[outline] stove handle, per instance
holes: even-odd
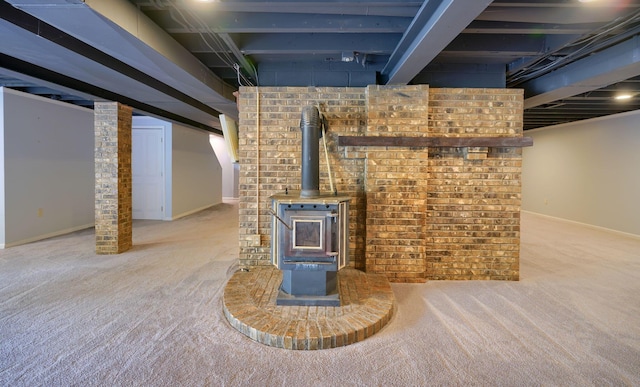
[[[268,209],[271,214],[279,221],[280,221],[287,229],[292,230],[294,229],[289,225],[275,213],[272,209]]]
[[[339,236],[341,233],[340,227],[340,223],[338,222],[338,218],[339,214],[334,211],[333,211],[325,216],[327,217],[325,218],[330,218],[332,222],[337,224],[338,226],[338,230],[337,235]],[[339,256],[339,252],[327,252],[326,254],[329,256],[334,257],[334,258]]]

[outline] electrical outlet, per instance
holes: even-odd
[[[44,216],[43,215],[43,210],[42,208],[38,208],[37,212],[37,216],[40,217]]]

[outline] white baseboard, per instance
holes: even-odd
[[[58,236],[78,231],[85,229],[94,227],[96,223],[91,223],[83,225],[69,228],[49,233],[31,237],[17,241],[12,242],[3,244],[0,244],[1,249],[25,244]]]
[[[183,217],[193,214],[212,207],[222,203],[216,203],[214,204],[210,204],[185,212],[168,219],[163,219],[166,220],[176,220]]]
[[[625,232],[613,229],[603,227],[581,222],[571,220],[567,219],[530,211],[525,210],[521,210],[521,212],[530,214],[554,220],[566,223],[583,226],[589,228],[601,231],[617,234],[623,236],[630,237],[636,239],[640,239],[640,235]]]

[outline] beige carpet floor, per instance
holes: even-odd
[[[134,249],[116,256],[95,256],[93,229],[0,251],[0,386],[415,386],[442,385],[567,386],[640,385],[640,240],[524,213],[522,227],[521,282],[451,281],[392,285],[398,303],[396,315],[381,332],[363,341],[346,347],[317,351],[291,351],[257,344],[233,329],[223,317],[221,296],[227,279],[237,266],[237,205],[225,204],[173,222],[137,221],[134,226]]]

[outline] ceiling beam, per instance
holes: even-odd
[[[490,4],[492,0],[475,0],[471,2],[462,0],[427,0],[423,4],[409,27],[393,52],[387,65],[382,71],[383,83],[396,84],[407,84],[447,46],[462,31]]]
[[[0,40],[0,51],[4,52],[48,69],[109,90],[149,105],[154,104],[166,112],[187,117],[209,127],[219,127],[218,111],[237,119],[237,106],[232,92],[237,88],[223,81],[127,0],[111,0],[107,3],[99,0],[64,1],[60,0],[9,0],[0,4],[16,4],[12,11],[20,11],[33,17],[41,26],[48,25],[53,29],[60,31],[58,39],[53,31],[49,40],[44,39],[35,32],[20,32],[12,39]],[[72,46],[61,46],[68,41]],[[6,16],[2,10],[2,17]]]
[[[526,109],[601,88],[620,81],[640,75],[640,36],[636,35],[632,38],[560,68],[547,74],[519,85],[525,92],[524,108]]]
[[[542,35],[537,35],[525,34],[521,35],[507,34],[496,36],[488,40],[484,34],[460,34],[447,45],[442,53],[445,54],[450,51],[455,52],[465,52],[469,53],[482,52],[492,52],[496,57],[501,55],[510,56],[510,53],[517,53],[521,56],[534,55],[539,55],[545,52],[547,46],[546,41],[546,37]]]
[[[490,6],[491,8],[506,7],[517,7],[538,8],[542,7],[563,8],[585,8],[585,3],[577,1],[540,0],[494,0]],[[633,3],[628,0],[610,0],[603,4],[596,3],[587,6],[589,7],[598,8],[602,7],[633,8],[640,7],[637,3]]]
[[[245,55],[258,54],[325,54],[345,51],[372,54],[391,54],[402,34],[346,34],[332,33],[330,34],[242,34],[237,38],[239,47]]]
[[[151,76],[135,67],[117,59],[112,56],[49,24],[17,8],[2,2],[0,6],[2,13],[0,18],[21,29],[20,33],[26,34],[30,33],[39,38],[50,42],[55,49],[68,55],[77,55],[106,68],[114,71],[168,96],[184,102],[202,111],[215,117],[219,115],[218,111],[196,99]]]
[[[404,33],[413,18],[407,17],[337,15],[316,14],[266,13],[247,12],[243,13],[220,12],[200,14],[200,20],[210,27],[206,29],[187,25],[169,12],[163,11],[150,11],[146,13],[165,30],[171,34],[196,32],[205,33],[209,30],[225,33],[369,33]]]
[[[590,4],[582,3],[576,0],[572,1],[559,2],[554,0],[554,2],[543,5],[538,2],[527,2],[524,4],[516,6],[511,5],[505,6],[499,6],[495,2],[490,5],[490,10],[478,16],[476,20],[487,21],[518,22],[539,23],[575,24],[586,23],[606,23],[612,21],[620,14],[620,10],[628,8],[629,13],[637,11],[638,5],[622,4],[629,1],[614,0],[595,2]]]
[[[67,95],[78,97],[78,98],[90,101],[107,101],[94,95],[89,94],[41,79],[30,76],[21,72],[10,70],[6,64],[6,58],[9,57],[0,53],[0,60],[2,64],[0,67],[0,85],[18,89],[29,87],[45,87]],[[5,79],[11,79],[10,83]]]
[[[500,21],[489,21],[475,20],[466,28],[461,32],[464,34],[516,34],[520,35],[524,34],[549,35],[581,35],[593,31],[602,25],[599,23],[587,23],[571,24],[549,23],[506,22]]]
[[[218,134],[222,134],[221,130],[217,128],[203,124],[186,116],[177,114],[159,107],[158,104],[150,104],[131,98],[126,95],[94,85],[28,62],[0,53],[0,67],[4,71],[19,72],[20,76],[24,74],[29,77],[54,85],[66,85],[66,90],[82,90],[81,94],[95,96],[87,100],[95,101],[99,100],[114,101],[118,101],[131,107],[136,111],[178,122],[197,128]]]
[[[208,13],[225,12],[290,13],[297,14],[355,15],[366,16],[390,16],[413,17],[423,2],[416,0],[392,0],[344,1],[336,0],[328,1],[282,0],[278,1],[260,0],[253,0],[247,1],[236,0],[229,1],[199,4],[195,3],[190,6],[195,7],[202,16]],[[145,10],[158,9],[157,5],[162,2],[153,1],[140,4]]]

